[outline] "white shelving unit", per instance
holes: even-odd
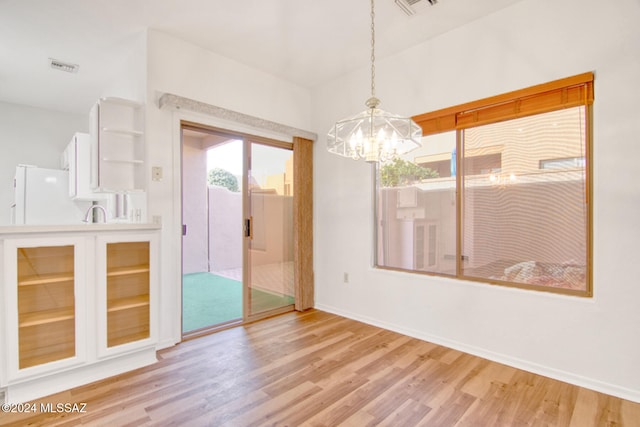
[[[132,101],[119,98],[102,98],[93,107],[90,114],[92,151],[98,154],[93,156],[93,162],[91,184],[93,191],[107,193],[144,191],[146,187],[144,169],[145,162],[144,143],[144,110],[143,105]]]

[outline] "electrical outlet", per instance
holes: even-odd
[[[162,167],[157,166],[153,166],[151,171],[152,175],[152,180],[155,181],[161,181],[162,179],[163,174]]]
[[[162,217],[159,215],[154,215],[152,218],[153,223],[158,225],[162,225]]]
[[[343,275],[343,282],[345,283],[349,283],[349,275],[346,271]]]

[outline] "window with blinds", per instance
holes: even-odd
[[[379,165],[376,183],[377,246],[376,263],[377,267],[445,275],[490,283],[585,296],[591,295],[590,242],[590,109],[593,102],[593,73],[580,75],[415,117],[424,133],[422,148],[390,164]],[[400,203],[410,192],[414,204]]]

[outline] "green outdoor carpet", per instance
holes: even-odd
[[[242,286],[241,282],[204,272],[205,273],[194,273],[183,275],[183,332],[186,332],[228,321],[242,318]]]
[[[206,272],[183,275],[183,332],[187,332],[228,321],[242,318],[242,286],[241,282]],[[252,288],[252,312],[256,313],[271,308],[275,308],[294,303],[293,297],[275,295]]]

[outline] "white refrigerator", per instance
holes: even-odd
[[[86,213],[92,203],[91,201],[73,201],[69,195],[69,172],[64,170],[48,169],[24,165],[18,165],[14,180],[14,203],[12,207],[12,223],[18,225],[44,225],[77,224],[82,223]]]

